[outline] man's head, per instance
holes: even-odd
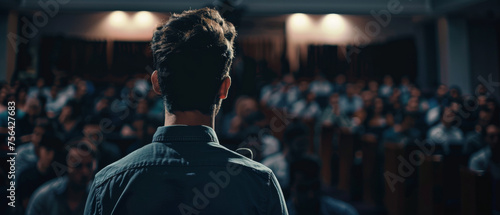
[[[67,148],[68,150],[66,161],[68,168],[68,175],[70,184],[73,188],[80,189],[85,189],[88,184],[92,178],[93,174],[97,167],[96,155],[97,151],[96,147],[91,143],[84,140],[79,140],[69,144]]]
[[[215,9],[203,8],[204,9],[184,11],[180,14],[173,14],[166,23],[161,24],[154,33],[151,44],[156,72],[151,77],[154,91],[161,94],[165,102],[165,108],[170,113],[189,111],[198,111],[206,115],[216,114],[220,106],[221,101],[226,98],[230,83],[229,72],[234,56],[233,44],[236,33],[234,26],[229,22],[225,21]]]
[[[491,124],[486,127],[485,137],[484,135],[485,142],[490,146],[490,148],[496,151],[498,150],[498,144],[500,140],[500,129],[497,125],[493,124]]]

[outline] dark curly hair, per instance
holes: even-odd
[[[166,109],[171,113],[178,111],[188,111],[197,110],[206,115],[212,115],[217,106],[221,101],[218,95],[218,91],[224,78],[228,76],[234,55],[233,43],[237,32],[232,24],[224,20],[216,10],[208,8],[184,11],[180,14],[173,14],[168,21],[160,25],[153,34],[151,45],[155,68],[158,72],[158,80]]]

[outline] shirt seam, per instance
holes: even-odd
[[[97,186],[95,187],[100,189],[104,183],[105,183],[110,180],[114,177],[123,173],[130,170],[135,169],[147,167],[157,167],[161,166],[176,167],[187,167],[184,165],[174,165],[168,164],[170,165],[160,164],[154,164],[150,165],[146,164],[140,164],[142,165],[130,167],[113,174],[105,179],[101,181],[95,181],[96,185]],[[204,164],[196,165],[197,166],[217,166],[224,167],[224,165]],[[238,164],[239,165],[244,168],[250,169],[251,170],[255,170],[254,168]],[[268,185],[269,183],[269,174],[267,171],[266,174],[268,174]]]

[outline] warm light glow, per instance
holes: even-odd
[[[154,21],[154,18],[151,12],[145,11],[141,11],[137,13],[136,13],[133,19],[134,19],[134,23],[139,27],[146,27],[152,25]]]
[[[345,31],[346,23],[342,16],[337,14],[328,14],[322,19],[321,26],[322,29],[325,33],[337,35],[342,33]]]
[[[311,24],[311,20],[309,16],[305,14],[301,13],[297,13],[292,15],[289,17],[289,25],[293,31],[303,31],[307,30],[310,26]]]
[[[122,11],[113,11],[109,16],[109,22],[111,26],[117,27],[121,27],[125,25],[126,25],[127,21],[128,21],[128,17],[126,13]]]

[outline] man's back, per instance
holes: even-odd
[[[188,126],[177,125],[158,128],[152,143],[141,148],[103,169],[97,174],[87,201],[85,214],[287,214],[286,207],[280,187],[273,173],[266,167],[227,149],[219,144],[216,135],[212,128],[205,126]]]

